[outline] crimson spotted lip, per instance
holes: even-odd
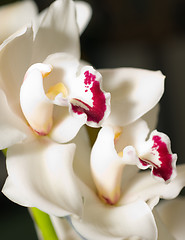
[[[100,87],[100,83],[97,81],[96,80],[96,76],[88,71],[86,71],[84,72],[85,80],[84,78],[85,89],[86,87],[85,92],[86,92],[90,91],[92,94],[92,107],[87,104],[86,103],[79,99],[73,99],[76,100],[76,105],[74,104],[72,104],[72,109],[74,113],[80,114],[85,113],[87,116],[87,121],[89,122],[93,121],[91,122],[99,123],[104,117],[105,112],[107,108],[106,104],[106,100],[105,96]]]
[[[157,164],[151,162],[150,160],[146,159],[140,159],[140,161],[143,165],[144,166],[148,167],[152,167],[152,172],[154,175],[155,176],[164,179],[164,181],[168,181],[171,177],[173,173],[173,157],[171,153],[169,151],[167,145],[164,141],[162,141],[161,137],[157,135],[154,135],[152,139],[154,143],[151,149],[153,155],[154,154],[158,153],[158,157],[160,162],[161,163],[157,165]]]

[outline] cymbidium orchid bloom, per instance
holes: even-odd
[[[114,205],[119,200],[120,196],[122,171],[127,164],[132,165],[137,165],[141,169],[152,168],[151,174],[160,181],[170,182],[176,175],[176,165],[177,155],[172,153],[170,147],[170,140],[166,135],[155,130],[151,133],[148,140],[146,141],[149,131],[146,122],[140,119],[135,122],[124,127],[119,137],[116,134],[111,127],[105,127],[101,130],[98,138],[93,148],[91,156],[91,165],[92,171],[100,196],[107,202]],[[108,179],[105,183],[104,179]],[[99,163],[101,158],[101,164]]]
[[[101,88],[102,75],[91,67],[82,65],[79,59],[80,52],[79,45],[79,32],[84,29],[91,13],[87,4],[80,2],[79,6],[70,0],[58,0],[52,4],[44,16],[40,26],[33,29],[29,26],[23,28],[4,41],[0,48],[0,96],[1,106],[0,129],[0,145],[1,149],[7,148],[7,165],[8,177],[3,189],[4,194],[12,200],[22,205],[30,207],[36,207],[48,213],[59,216],[63,216],[72,213],[80,216],[82,208],[82,199],[72,167],[75,148],[74,143],[63,144],[74,138],[82,125],[86,123],[91,126],[100,127],[109,113],[110,94],[104,92]],[[87,11],[84,19],[77,17],[82,10]]]
[[[162,222],[166,215],[155,210],[160,198],[167,199],[174,199],[185,185],[185,165],[179,165],[176,170],[177,174],[176,177],[172,177],[169,182],[154,176],[148,171],[139,171],[138,167],[134,165],[130,165],[130,161],[122,166],[120,162],[124,160],[118,154],[115,150],[115,145],[113,130],[109,127],[103,127],[99,134],[91,152],[91,160],[87,161],[87,158],[90,153],[88,145],[84,148],[85,144],[82,140],[78,139],[77,144],[77,150],[75,154],[74,166],[75,172],[79,178],[79,185],[83,194],[84,200],[84,208],[82,217],[79,218],[71,216],[66,219],[62,218],[51,217],[53,223],[60,240],[70,237],[73,239],[103,240],[108,239],[114,240],[131,239],[161,239],[159,240],[175,239],[174,237],[178,236],[176,228],[177,224],[174,225],[174,231],[168,230],[168,226],[172,226],[170,221]],[[138,137],[147,126],[145,121],[140,119],[130,125],[125,127],[125,142],[127,138],[129,144],[143,140],[144,136]],[[179,235],[182,236],[182,232],[179,228]],[[70,225],[74,228],[68,231]],[[171,157],[173,158],[176,156],[172,154]],[[89,172],[92,172],[92,178]],[[128,157],[127,152],[125,158]],[[180,240],[184,239],[176,237]]]
[[[114,81],[109,81],[109,75],[102,74],[104,89],[110,91],[111,95],[111,106],[119,106],[113,110],[100,131],[91,152],[89,146],[84,146],[87,141],[83,142],[80,138],[76,139],[77,150],[75,154],[74,165],[75,172],[79,179],[79,183],[84,199],[84,209],[82,217],[77,218],[72,215],[66,219],[62,218],[51,217],[57,233],[60,239],[64,238],[96,240],[135,239],[149,239],[153,240],[158,239],[174,239],[177,235],[175,230],[173,231],[168,230],[169,222],[163,224],[164,214],[158,214],[154,207],[159,203],[160,198],[167,199],[175,199],[185,184],[185,165],[176,166],[177,155],[172,153],[168,136],[154,129],[156,124],[158,108],[157,103],[163,93],[164,79],[163,75],[159,72],[146,71],[137,69],[123,69],[118,69],[119,82],[116,76],[116,70],[103,70],[109,72],[111,76],[115,75]],[[127,116],[122,115],[121,108],[121,101]],[[158,84],[157,88],[150,88],[150,80],[151,84]],[[123,95],[120,86],[127,86]],[[151,171],[144,170],[151,167]],[[74,227],[68,231],[70,225]],[[151,99],[146,102],[147,96]],[[122,116],[125,122],[121,123]],[[90,160],[86,160],[90,154]],[[119,118],[119,109],[120,113],[121,118]],[[122,70],[122,79],[120,74]],[[112,83],[120,83],[115,85]],[[131,103],[127,105],[124,103]]]

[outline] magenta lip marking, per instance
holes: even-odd
[[[161,166],[160,167],[155,164],[154,164],[148,160],[141,160],[140,158],[140,162],[141,162],[143,166],[153,166],[153,170],[152,171],[155,176],[163,178],[165,181],[169,180],[173,172],[172,161],[172,154],[169,153],[166,143],[161,140],[161,137],[154,135],[152,139],[154,142],[152,149],[156,150],[158,152],[159,156],[159,161],[161,162]]]
[[[85,78],[84,81],[85,87],[90,89],[89,90],[91,91],[92,95],[93,108],[84,102],[79,99],[75,99],[76,101],[82,103],[85,107],[86,105],[87,109],[84,109],[83,107],[76,105],[72,104],[71,103],[73,112],[74,112],[80,115],[80,114],[85,113],[87,116],[87,121],[92,121],[98,123],[103,119],[105,111],[106,111],[106,100],[104,94],[100,88],[100,84],[97,80],[96,82],[96,76],[86,71],[84,74]],[[92,84],[91,88],[88,87]],[[89,91],[86,89],[85,92]]]

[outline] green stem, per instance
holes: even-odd
[[[3,153],[6,158],[7,149],[8,148],[1,150]]]
[[[49,215],[36,208],[30,208],[30,209],[32,216],[36,223],[42,235],[43,239],[44,240],[58,240],[58,238],[56,234],[55,230],[53,226],[50,218]]]

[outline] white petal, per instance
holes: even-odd
[[[148,172],[140,172],[137,174],[135,176],[125,188],[124,190],[123,188],[122,196],[120,200],[120,204],[124,204],[141,199],[147,202],[150,207],[153,208],[158,202],[160,198],[168,199],[172,199],[176,197],[184,186],[185,186],[185,165],[181,165],[177,166],[177,174],[176,178],[171,181],[171,182],[167,184],[163,182],[156,181]]]
[[[33,33],[31,28],[24,28],[12,36],[3,43],[0,47],[0,86],[4,91],[7,97],[8,102],[10,106],[16,113],[22,115],[21,109],[19,103],[20,100],[19,95],[21,85],[23,81],[24,76],[27,70],[30,63],[31,54],[32,50],[33,37]]]
[[[157,239],[157,231],[155,221],[151,211],[146,204],[142,201],[137,201],[133,203],[127,205],[121,206],[112,206],[105,204],[98,198],[97,194],[81,182],[78,182],[84,197],[84,209],[83,213],[82,218],[72,217],[71,218],[72,223],[78,233],[82,235],[85,239],[92,240],[98,239],[99,240],[111,240],[134,239],[149,239],[153,240]],[[133,237],[136,236],[136,238]]]
[[[94,239],[103,240],[120,240],[125,239],[136,236],[142,239],[149,239],[153,240],[157,239],[157,231],[154,219],[152,213],[148,207],[144,202],[140,201],[136,202],[126,205],[118,207],[118,206],[111,207],[104,204],[100,202],[89,201],[88,203],[86,200],[82,219],[72,218],[72,223],[77,231],[84,237],[90,240],[96,240]]]
[[[3,190],[4,194],[12,200],[19,203],[23,201],[25,196],[29,199],[30,207],[36,207],[49,214],[59,216],[64,216],[71,213],[77,215],[81,214],[82,203],[81,194],[79,190],[75,176],[73,172],[72,164],[75,148],[75,144],[70,144],[62,145],[51,142],[47,137],[40,137],[31,142],[14,146],[8,149],[7,156],[7,166],[8,174],[13,184],[12,188],[16,188],[18,192],[24,193],[24,196],[13,195],[10,191],[6,190],[6,184]],[[22,203],[22,204],[27,206],[28,202]]]
[[[0,91],[0,104],[1,108],[0,121],[0,149],[4,149],[13,145],[17,143],[21,143],[27,136],[27,133],[29,136],[29,131],[27,127],[25,122],[20,118],[13,113],[8,104],[7,101],[6,97],[3,91],[1,89]]]
[[[0,43],[1,43],[8,37],[29,22],[34,19],[37,13],[37,7],[34,1],[30,1],[29,0],[25,1],[21,1],[2,6],[0,8],[0,27],[1,31],[0,38]]]
[[[99,70],[103,77],[103,88],[106,91],[111,93],[111,113],[108,119],[107,118],[107,123],[118,126],[123,126],[128,124],[136,120],[147,112],[151,109],[157,104],[161,97],[163,93],[164,89],[164,77],[160,71],[151,71],[139,69],[129,68],[112,69],[104,70]]]
[[[57,234],[58,239],[61,240],[82,240],[82,238],[77,234],[72,225],[68,222],[66,218],[60,218],[52,216],[50,216],[52,223]]]
[[[40,25],[42,22],[46,14],[47,14],[48,8],[46,8],[39,13],[37,15],[32,21],[32,26],[34,34],[34,40],[35,38],[35,37],[40,26]]]
[[[60,82],[63,83],[67,90],[68,94],[70,94],[72,86],[74,79],[76,79],[76,75],[80,64],[78,59],[71,55],[67,53],[57,53],[49,55],[45,60],[44,63],[52,65],[53,69],[47,80],[45,84],[45,87],[48,91],[51,86],[55,85]]]
[[[77,22],[80,34],[82,34],[89,22],[91,18],[92,14],[92,10],[90,6],[87,2],[80,1],[76,1],[75,3],[76,9],[76,14]]]
[[[54,113],[53,127],[52,128],[50,133],[49,134],[50,138],[59,143],[64,143],[68,142],[74,138],[82,126],[85,124],[86,120],[85,116],[83,116],[81,115],[75,118],[74,117],[70,115],[68,108],[63,108],[55,106]]]
[[[13,182],[10,176],[8,176],[3,187],[2,191],[9,199],[13,199],[13,201],[20,205],[22,205],[26,207],[30,207],[32,206],[32,202],[31,204],[29,197],[25,194],[25,192],[18,188],[14,185],[14,180]]]
[[[50,73],[52,69],[50,65],[42,64],[37,63],[31,66],[26,73],[24,79],[23,83],[20,90],[20,100],[21,108],[25,117],[32,128],[32,129],[40,135],[47,135],[51,129],[52,125],[53,104],[52,103],[47,97],[45,94],[43,85],[43,81],[44,75],[48,74]]]
[[[181,240],[183,240],[185,235],[185,201],[184,197],[182,197],[169,201],[164,201],[159,204],[156,208],[157,211],[162,220],[167,227],[168,231],[174,236],[174,239]]]
[[[128,146],[132,146],[136,148],[136,149],[140,147],[141,143],[142,145],[145,141],[149,132],[149,129],[146,122],[140,118],[136,121],[120,129],[120,134],[116,141],[115,146],[115,147],[118,153],[119,152],[123,151],[124,148]]]
[[[65,52],[71,54],[79,59],[80,52],[79,54],[80,47],[79,49],[79,40],[78,27],[76,22],[75,11],[75,5],[73,1],[65,0],[58,0],[53,3],[48,9],[48,11],[44,18],[36,35],[33,54],[32,62],[43,62],[45,58],[49,55],[53,53],[60,52]]]
[[[76,144],[76,150],[75,154],[74,161],[73,165],[75,174],[77,175],[80,180],[90,188],[94,190],[95,190],[95,186],[92,177],[92,175],[90,167],[90,155],[91,151],[90,142],[86,127],[84,125],[80,130],[77,135],[72,141],[72,142]]]

